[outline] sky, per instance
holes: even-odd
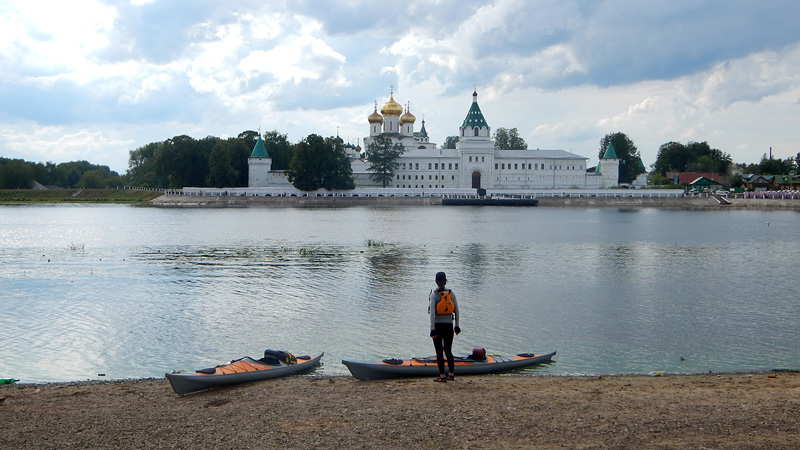
[[[758,163],[765,153],[784,160],[800,153],[800,5],[797,0],[580,0],[419,0],[390,3],[362,1],[75,0],[0,0],[0,157],[57,163],[84,160],[125,174],[130,150],[180,135],[230,137],[247,130],[278,131],[294,143],[311,134],[340,137],[357,145],[369,134],[368,115],[388,101],[390,93],[417,117],[416,130],[423,119],[431,141],[441,145],[447,136],[456,136],[477,90],[480,108],[492,130],[516,128],[530,149],[561,149],[589,158],[589,165],[596,163],[601,139],[608,133],[623,132],[635,143],[647,168],[657,159],[659,146],[668,142],[707,142],[739,163]]]

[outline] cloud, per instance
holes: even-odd
[[[116,157],[109,158],[107,150],[131,147],[134,143],[132,139],[112,137],[101,131],[84,129],[72,130],[66,127],[54,126],[41,127],[29,126],[30,128],[0,129],[0,139],[12,157],[38,162],[58,162],[84,160],[97,164],[104,165],[101,161],[113,160],[116,164],[112,166],[112,170],[119,170],[119,162],[127,159],[127,152],[123,151],[119,152]]]
[[[386,102],[391,84],[399,103],[410,101],[416,117],[427,117],[426,126],[434,142],[456,134],[477,84],[482,107],[493,127],[517,127],[532,148],[566,148],[588,156],[606,132],[624,131],[649,152],[670,139],[718,140],[725,149],[755,148],[768,138],[789,149],[800,150],[795,133],[800,71],[800,3],[788,0],[729,0],[644,3],[637,0],[547,0],[537,1],[511,0],[446,2],[431,0],[386,5],[364,0],[334,4],[319,0],[221,3],[215,0],[133,1],[80,0],[64,3],[10,0],[0,5],[0,129],[24,129],[31,134],[61,133],[67,143],[84,141],[87,147],[100,149],[132,140],[133,148],[177,135],[234,135],[246,129],[277,129],[298,140],[311,133],[328,135],[340,132],[355,139],[366,134],[366,119],[375,101]],[[33,156],[35,143],[7,134],[0,136],[0,157],[28,146]],[[63,157],[83,155],[76,145],[67,145]],[[109,159],[119,160],[120,149],[114,148]],[[743,134],[756,121],[760,129]],[[47,142],[61,144],[57,135]],[[768,129],[771,136],[755,136]]]

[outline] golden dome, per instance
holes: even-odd
[[[368,122],[371,123],[383,123],[383,116],[379,115],[377,111],[377,102],[375,102],[375,108],[373,113],[368,116]]]
[[[399,120],[400,124],[409,123],[413,123],[417,120],[416,119],[414,115],[410,113],[410,107],[409,105],[406,109],[406,113],[401,116]]]
[[[393,99],[393,88],[390,95],[390,100],[382,106],[381,110],[381,114],[385,116],[400,116],[403,112],[403,107],[399,104]]]

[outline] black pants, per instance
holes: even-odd
[[[437,358],[437,363],[440,375],[444,373],[444,356],[446,355],[450,375],[454,375],[454,359],[452,351],[452,345],[454,337],[453,323],[434,323],[436,336],[433,340]]]

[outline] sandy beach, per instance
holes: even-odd
[[[215,389],[181,396],[174,394],[165,379],[43,384],[20,384],[0,386],[0,415],[5,423],[0,430],[0,448],[17,449],[72,448],[156,448],[407,449],[494,449],[557,448],[602,449],[797,449],[800,443],[800,372],[781,371],[762,373],[649,376],[618,376],[582,377],[503,375],[463,377],[454,382],[436,383],[426,378],[366,382],[349,377],[299,376]]]

